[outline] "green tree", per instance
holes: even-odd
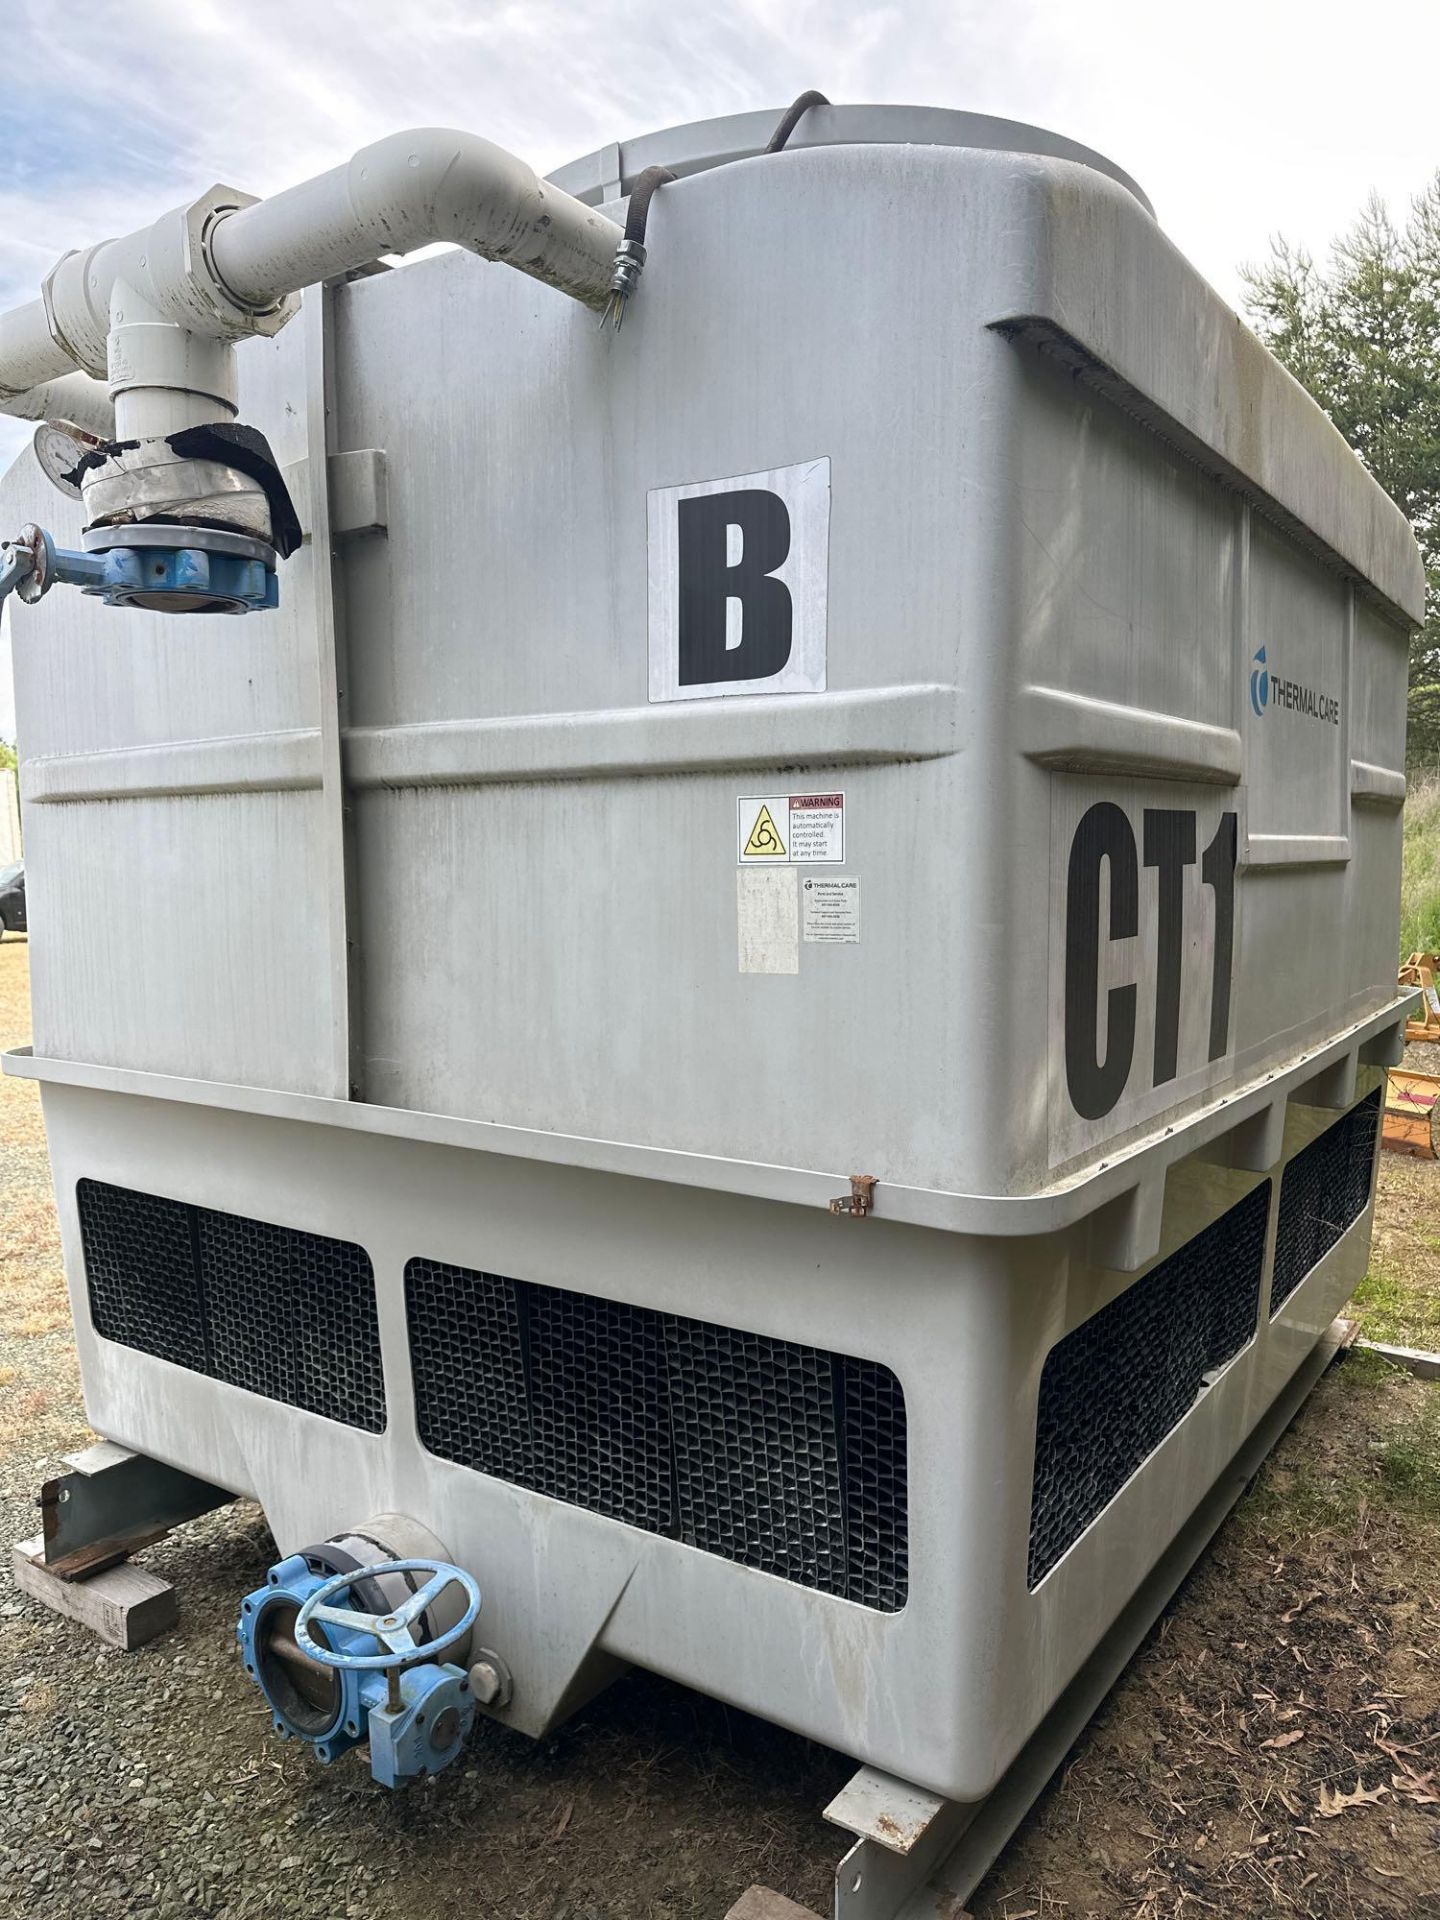
[[[1398,229],[1381,201],[1373,195],[1352,228],[1333,243],[1328,266],[1320,267],[1304,249],[1277,238],[1266,265],[1242,267],[1248,315],[1263,341],[1320,404],[1412,523],[1424,558],[1428,584],[1427,619],[1411,642],[1407,756],[1410,765],[1440,765],[1440,180],[1440,174],[1414,202],[1406,225]]]
[[[15,769],[17,764],[16,748],[0,738],[0,771]]]

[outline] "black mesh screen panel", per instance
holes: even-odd
[[[1270,1311],[1273,1316],[1320,1260],[1336,1245],[1346,1230],[1363,1214],[1369,1202],[1382,1095],[1378,1089],[1294,1156],[1282,1171],[1275,1254],[1270,1293]]]
[[[363,1248],[338,1240],[82,1179],[76,1194],[92,1318],[100,1335],[258,1394],[376,1433],[385,1425],[385,1400],[372,1267]]]
[[[846,1357],[840,1365],[844,1397],[844,1479],[849,1597],[888,1609],[901,1605],[906,1590],[908,1489],[905,1403],[897,1378],[886,1366]]]
[[[670,1532],[675,1511],[664,1410],[665,1357],[658,1316],[630,1306],[551,1288],[526,1287],[529,1389],[533,1452],[533,1483],[558,1498],[656,1532]]]
[[[903,1394],[893,1373],[879,1365],[710,1323],[417,1258],[406,1269],[406,1299],[418,1425],[425,1446],[441,1457],[809,1587],[892,1612],[903,1605],[907,1586],[906,1429]]]
[[[688,1319],[666,1317],[666,1342],[681,1538],[697,1547],[832,1594],[846,1591],[847,1542],[841,1488],[840,1436],[831,1356],[814,1349]]]
[[[1045,1360],[1040,1386],[1028,1570],[1032,1588],[1043,1578],[1192,1406],[1210,1377],[1235,1356],[1253,1335],[1257,1324],[1271,1186],[1268,1180],[1056,1344]]]
[[[199,1373],[205,1373],[205,1327],[196,1280],[193,1211],[178,1202],[82,1179],[75,1191],[80,1213],[80,1243],[85,1253],[85,1275],[90,1287],[90,1315],[99,1334]]]
[[[406,1267],[406,1299],[418,1428],[422,1442],[434,1454],[524,1485],[531,1484],[533,1452],[520,1327],[519,1289],[513,1280],[417,1258]]]

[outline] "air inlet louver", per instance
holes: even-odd
[[[1369,1204],[1382,1095],[1378,1089],[1296,1154],[1284,1169],[1280,1194],[1275,1254],[1270,1293],[1270,1312],[1272,1317]]]
[[[406,1296],[418,1425],[426,1448],[443,1458],[811,1588],[887,1611],[903,1605],[907,1585],[906,1424],[900,1384],[886,1367],[749,1332],[417,1258],[406,1268]]]
[[[1189,1410],[1210,1377],[1235,1357],[1256,1329],[1271,1188],[1268,1180],[1055,1345],[1045,1360],[1040,1387],[1028,1568],[1029,1586],[1036,1586]]]
[[[101,1336],[263,1396],[375,1433],[385,1426],[385,1397],[371,1262],[363,1249],[351,1243],[82,1179],[77,1199],[92,1320]]]

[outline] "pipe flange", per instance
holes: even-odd
[[[32,557],[31,571],[15,588],[17,596],[24,604],[36,604],[48,591],[54,578],[55,552],[49,534],[33,523],[27,523],[21,530],[18,544],[28,549]]]
[[[61,255],[41,282],[41,294],[48,330],[54,343],[77,367],[95,378],[105,378],[107,371],[107,346],[109,326],[108,301],[98,313],[91,298],[92,286],[91,262],[105,243],[84,250],[72,249]],[[65,290],[65,305],[72,318],[69,328],[60,323],[57,284],[63,273],[69,284]]]
[[[275,550],[268,540],[252,540],[244,533],[226,533],[221,527],[191,527],[181,520],[148,520],[137,526],[87,527],[79,539],[87,553],[109,553],[112,547],[194,547],[205,553],[233,553],[238,560],[263,560],[268,568],[275,565]]]
[[[139,297],[176,326],[210,340],[233,341],[256,334],[272,336],[298,312],[299,295],[286,295],[259,311],[234,298],[213,264],[209,235],[228,215],[255,204],[258,197],[218,182],[189,204],[166,213],[141,232],[63,255],[41,286],[48,327],[55,344],[80,367],[99,379],[108,376],[108,344],[111,332],[110,289],[118,280],[132,284]],[[106,298],[103,307],[97,303],[102,287]]]
[[[184,268],[191,287],[204,294],[215,316],[231,331],[268,337],[275,335],[299,311],[300,295],[287,293],[265,308],[252,308],[237,298],[225,283],[215,263],[211,243],[216,228],[230,215],[258,202],[258,197],[218,184],[184,210]]]

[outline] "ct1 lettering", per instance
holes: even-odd
[[[1185,996],[1198,990],[1209,991],[1208,1060],[1220,1059],[1227,1051],[1233,955],[1237,814],[1227,810],[1199,859],[1199,882],[1213,893],[1214,941],[1204,987],[1185,966],[1187,874],[1197,864],[1198,820],[1193,808],[1145,808],[1139,846],[1128,814],[1114,802],[1100,801],[1088,808],[1072,837],[1066,877],[1063,1023],[1066,1078],[1071,1103],[1082,1118],[1099,1120],[1114,1109],[1130,1081],[1134,1060],[1141,981],[1132,979],[1107,991],[1102,1058],[1099,994],[1102,943],[1132,939],[1140,933],[1143,871],[1146,911],[1155,915],[1153,999],[1154,1015],[1150,1086],[1159,1087],[1177,1077]],[[1101,925],[1101,875],[1108,875],[1108,911]]]

